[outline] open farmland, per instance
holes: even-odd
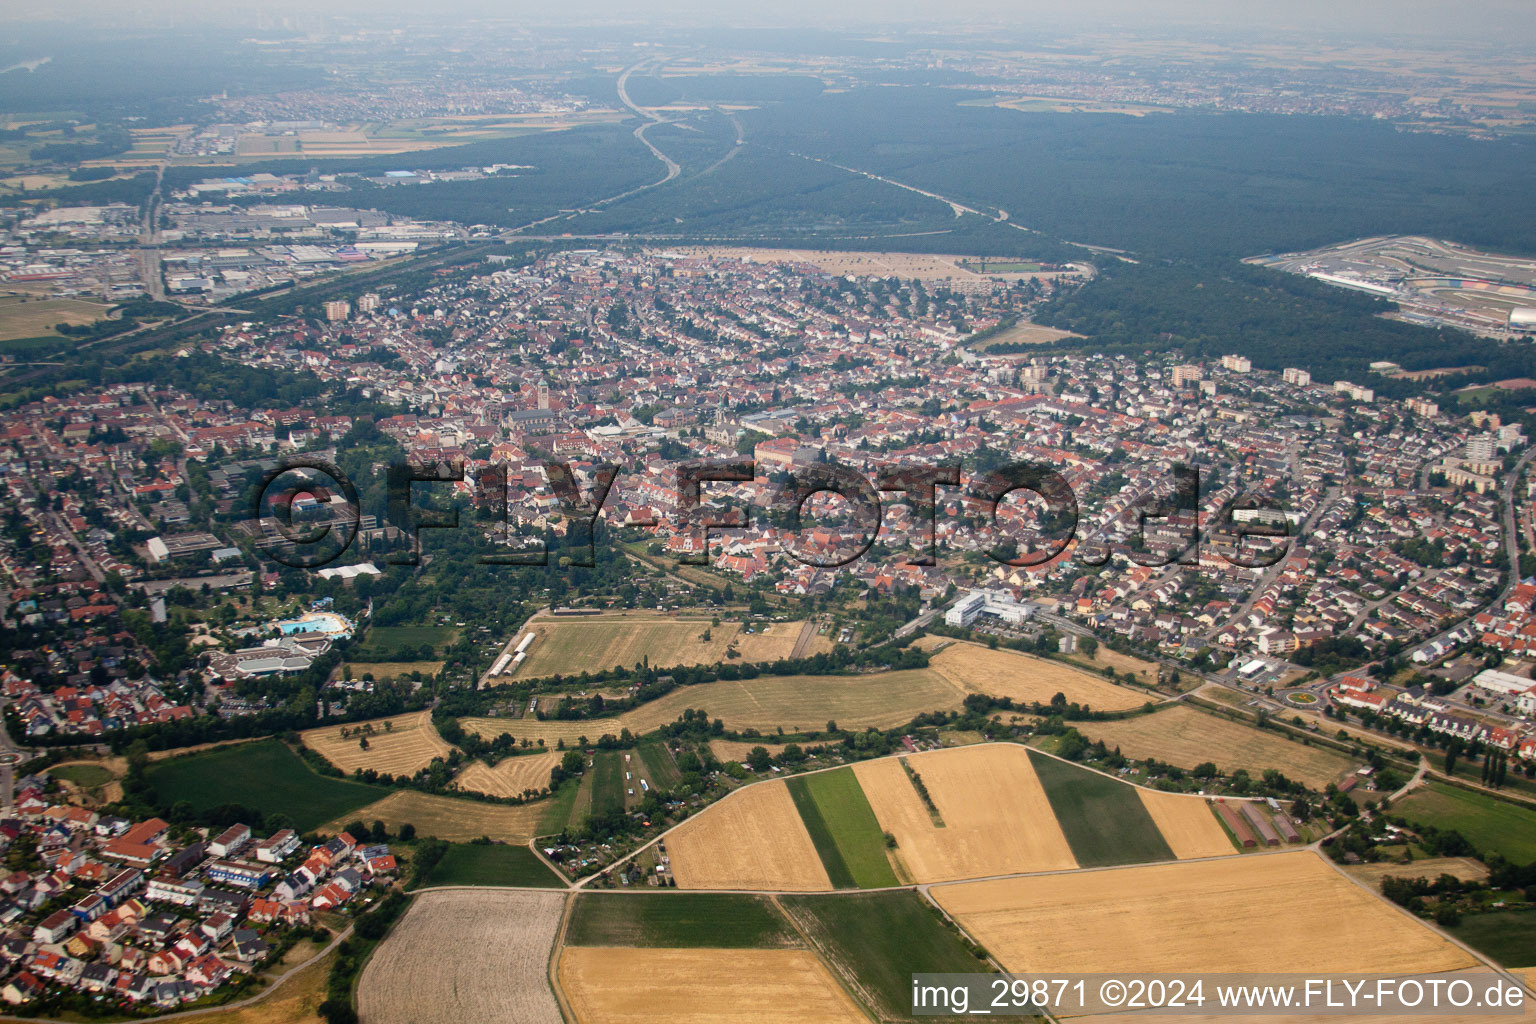
[[[568,947],[560,953],[558,980],[579,1024],[743,1024],[864,1024],[865,1018],[812,952],[794,949],[632,949]]]
[[[1026,748],[1011,744],[987,744],[920,753],[905,758],[909,767],[919,774],[944,823],[938,827],[897,757],[862,762],[852,766],[883,830],[897,836],[896,858],[913,881],[923,883],[1020,872],[1066,870],[1079,866],[1057,822]]]
[[[1175,857],[1181,860],[1230,855],[1238,852],[1217,819],[1210,805],[1204,798],[1139,788],[1136,793]]]
[[[1449,874],[1464,881],[1482,881],[1487,879],[1489,872],[1486,866],[1472,857],[1430,857],[1403,864],[1388,860],[1343,866],[1346,873],[1374,888],[1379,889],[1380,881],[1386,877],[1437,879],[1441,874]]]
[[[110,307],[101,304],[73,299],[32,299],[24,301],[20,296],[0,296],[0,341],[56,335],[55,326],[62,323],[74,326],[86,325],[102,319]]]
[[[835,719],[842,728],[893,727],[905,724],[921,712],[959,708],[964,694],[940,674],[925,669],[849,675],[787,676],[762,675],[752,679],[720,681],[681,687],[634,710],[615,717],[567,721],[468,717],[461,720],[463,727],[489,740],[506,731],[518,740],[543,741],[552,748],[559,739],[571,744],[583,736],[594,742],[604,734],[618,735],[624,727],[641,736],[676,720],[686,708],[703,709],[732,729],[754,728],[771,733],[781,724],[787,731],[824,729],[826,721]]]
[[[723,620],[714,626],[710,617],[685,617],[644,612],[615,612],[589,616],[536,615],[512,638],[514,642],[531,630],[536,636],[522,665],[513,673],[504,673],[491,681],[608,671],[617,667],[627,670],[643,661],[657,668],[712,664],[728,661],[727,651],[734,646],[742,663],[765,662],[788,658],[794,650],[804,622],[790,622],[754,625],[752,634],[746,633],[741,622]],[[807,654],[831,648],[826,639],[819,636]]]
[[[546,888],[564,888],[564,881],[528,847],[516,845],[473,843],[451,845],[422,882],[422,888],[441,886],[500,886]]]
[[[585,893],[577,897],[564,942],[570,946],[675,948],[788,948],[802,945],[792,928],[768,897],[739,894],[663,892],[635,893]]]
[[[374,680],[387,681],[419,673],[425,678],[430,679],[442,671],[445,662],[439,660],[420,661],[349,662],[344,667],[352,670],[353,678],[362,679],[371,676]]]
[[[1011,972],[1047,971],[1153,973],[1158,971],[1388,973],[1432,972],[1476,965],[1470,955],[1347,879],[1311,850],[957,884],[933,888],[934,899]]]
[[[643,767],[643,777],[653,786],[668,790],[676,786],[682,779],[682,774],[673,755],[662,742],[651,742],[639,745],[637,751]]]
[[[1536,862],[1536,810],[1525,807],[1484,794],[1437,782],[1432,782],[1427,786],[1414,791],[1394,805],[1393,812],[1412,822],[1458,831],[1482,853],[1498,853],[1517,863]]]
[[[560,893],[462,891],[431,892],[417,897],[409,911],[371,957],[359,980],[357,994],[360,1019],[371,1024],[455,1024],[462,1021],[515,1024],[563,1024],[548,978],[547,964],[561,917],[565,896]]]
[[[880,888],[899,884],[884,849],[881,829],[852,769],[846,767],[787,779],[786,784],[834,887]]]
[[[1174,856],[1133,786],[1097,772],[1035,751],[1028,752],[1060,826],[1080,867],[1097,867],[1168,860]]]
[[[782,779],[746,786],[696,815],[667,835],[665,842],[679,888],[819,891],[832,889],[832,883]]]
[[[185,800],[198,812],[226,804],[239,804],[259,814],[283,813],[291,818],[297,830],[308,831],[331,819],[356,817],[358,810],[390,792],[377,786],[322,776],[311,770],[298,755],[276,738],[213,748],[151,764],[145,775],[159,803],[167,807]]]
[[[492,767],[477,759],[470,762],[455,779],[455,786],[462,790],[478,792],[497,797],[521,796],[528,790],[541,791],[549,786],[551,769],[561,762],[562,753],[554,751],[505,757]]]
[[[916,891],[904,890],[881,893],[783,897],[780,901],[841,978],[881,1020],[911,1021],[911,976],[916,973],[989,973],[989,964],[973,955],[961,936]]]
[[[348,822],[357,819],[370,823],[378,819],[393,831],[407,823],[413,824],[421,837],[434,837],[451,842],[469,842],[482,836],[510,843],[526,843],[536,834],[545,806],[542,802],[515,806],[444,797],[410,790],[398,790],[375,802],[332,820],[321,826],[319,831],[330,834],[337,832]]]
[[[411,776],[430,765],[435,758],[446,757],[453,748],[438,734],[431,721],[431,713],[430,709],[387,718],[312,729],[300,734],[304,744],[319,753],[348,775],[356,770],[373,770],[394,776]],[[368,749],[362,749],[362,739],[367,739]]]
[[[1119,747],[1125,756],[1137,759],[1155,758],[1188,769],[1210,760],[1225,773],[1242,767],[1254,772],[1274,768],[1292,779],[1319,790],[1341,778],[1356,765],[1344,754],[1318,746],[1310,746],[1258,729],[1186,707],[1180,706],[1118,721],[1075,723],[1081,732],[1092,740],[1101,740],[1110,748]]]
[[[1159,698],[1111,683],[1088,672],[1054,661],[1003,650],[993,650],[978,644],[958,641],[931,658],[930,667],[967,693],[983,693],[1022,702],[1049,703],[1055,694],[1062,693],[1069,700],[1102,711],[1126,710],[1139,707]]]

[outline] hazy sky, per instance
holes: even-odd
[[[462,17],[526,18],[530,23],[549,24],[614,20],[639,24],[716,26],[785,25],[839,28],[992,21],[1019,28],[1173,30],[1183,33],[1198,29],[1435,36],[1478,38],[1505,45],[1529,45],[1536,54],[1536,0],[1112,0],[780,0],[767,4],[751,0],[525,0],[309,0],[272,0],[256,6],[211,4],[198,0],[57,0],[41,5],[8,5],[7,19],[36,21],[84,18],[94,22],[115,19],[141,23],[253,23],[257,9],[272,15],[375,15],[393,11],[446,22]]]

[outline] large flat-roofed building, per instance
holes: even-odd
[[[954,604],[945,614],[945,624],[956,627],[968,627],[983,615],[996,617],[1011,625],[1021,624],[1029,618],[1030,610],[1028,606],[1019,604],[1010,593],[977,590],[968,593]]]

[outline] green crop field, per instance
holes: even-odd
[[[876,817],[851,767],[788,779],[788,788],[835,887],[875,888],[899,884],[885,852],[883,834]]]
[[[1512,861],[1523,864],[1536,861],[1536,811],[1481,793],[1469,791],[1432,781],[1428,787],[1420,788],[1395,804],[1391,812],[1413,822],[1458,832],[1484,853],[1498,853]]]
[[[456,844],[450,846],[439,863],[432,868],[422,883],[424,887],[456,885],[473,886],[520,886],[550,888],[563,888],[563,881],[527,847],[501,844]]]
[[[1536,967],[1536,910],[1502,911],[1471,915],[1463,918],[1458,924],[1448,929],[1453,936],[1506,967],[1513,969]]]
[[[108,769],[99,765],[83,764],[59,766],[48,769],[48,774],[57,779],[71,782],[86,789],[96,788],[113,780],[116,776]]]
[[[780,903],[808,935],[833,968],[874,1011],[878,1020],[938,1020],[934,1017],[914,1018],[909,1014],[913,973],[990,973],[990,964],[972,954],[966,941],[944,921],[939,912],[914,890],[876,893],[780,897]]]
[[[319,775],[306,766],[302,759],[279,740],[272,739],[221,747],[158,762],[149,767],[145,775],[159,803],[164,809],[186,800],[197,812],[228,804],[238,804],[264,815],[280,812],[290,818],[299,831],[308,831],[389,795],[388,788]]]
[[[551,835],[563,831],[571,822],[583,784],[588,785],[590,776],[565,780],[560,787],[546,802],[538,825],[539,835]]]
[[[1091,867],[1173,860],[1174,855],[1133,787],[1098,773],[1030,750],[1031,761],[1074,856],[1082,867]]]
[[[625,781],[623,777],[623,768],[620,754],[613,752],[600,752],[594,757],[591,813],[596,817],[616,810],[622,811],[625,806]]]
[[[441,626],[392,626],[388,627],[370,627],[353,656],[356,660],[396,660],[395,655],[404,651],[410,654],[412,658],[424,653],[429,657],[434,657],[456,638],[457,631],[451,627]],[[430,653],[421,651],[426,647],[431,647]]]
[[[667,790],[671,789],[681,782],[682,776],[672,756],[661,742],[651,742],[640,745],[638,752],[648,772],[648,780],[652,786]]]
[[[767,897],[732,894],[661,892],[653,893],[587,893],[576,899],[566,938],[568,945],[607,947],[720,948],[783,948],[800,944],[792,928]]]

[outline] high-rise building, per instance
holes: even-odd
[[[331,322],[341,322],[347,319],[350,312],[350,303],[344,300],[334,300],[324,303],[324,309],[327,320]]]
[[[370,314],[378,310],[381,304],[381,298],[377,293],[369,292],[359,296],[357,302],[357,309],[360,314]]]
[[[1197,364],[1181,364],[1173,367],[1171,373],[1172,384],[1176,387],[1201,380],[1203,376],[1203,368]]]
[[[1235,373],[1245,374],[1251,371],[1251,361],[1246,357],[1234,354],[1225,356],[1221,359],[1222,368]]]
[[[1301,387],[1305,387],[1311,385],[1311,376],[1309,372],[1303,369],[1297,368],[1286,368],[1283,372],[1283,380],[1287,383]]]

